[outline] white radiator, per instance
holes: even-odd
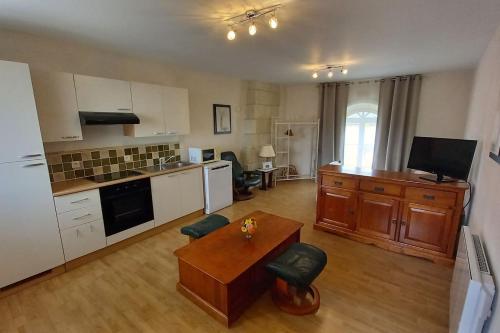
[[[450,333],[480,333],[483,327],[485,320],[490,316],[493,297],[495,292],[495,288],[481,241],[477,235],[473,235],[468,227],[464,226],[461,231],[453,275],[450,294]]]

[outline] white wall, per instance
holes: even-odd
[[[244,82],[238,79],[208,73],[194,72],[189,70],[160,63],[145,59],[130,57],[109,51],[71,42],[34,36],[29,34],[0,30],[0,59],[29,63],[30,67],[44,70],[69,72],[134,81],[146,82],[188,88],[189,92],[191,127],[191,135],[178,137],[148,138],[130,138],[123,135],[122,126],[107,126],[85,127],[83,131],[84,140],[80,142],[62,143],[49,143],[44,146],[48,152],[85,148],[121,145],[181,141],[181,146],[194,145],[218,145],[222,149],[232,149],[239,155],[239,120],[240,104]],[[233,133],[229,135],[213,135],[212,108],[213,103],[231,104],[233,109]]]
[[[497,293],[500,292],[500,199],[499,191],[500,185],[500,165],[488,157],[495,130],[493,121],[495,114],[500,113],[500,26],[481,60],[476,73],[466,130],[466,137],[479,140],[478,149],[476,156],[471,178],[475,188],[475,192],[469,217],[469,223],[473,231],[481,236],[485,244],[486,250],[496,282]],[[500,306],[497,300],[487,332],[500,332]]]
[[[319,86],[316,84],[300,84],[296,85],[283,85],[281,89],[280,118],[284,120],[288,120],[296,122],[308,122],[317,121],[319,117]],[[297,170],[300,175],[309,175],[311,171],[311,158],[313,158],[314,153],[311,145],[317,137],[317,131],[311,127],[297,126],[292,128],[294,135],[291,139],[290,160],[290,164],[296,166]]]
[[[457,138],[463,138],[470,98],[474,74],[474,70],[459,70],[455,71],[439,72],[425,74],[422,83],[419,110],[419,115],[417,121],[416,135],[427,136]]]

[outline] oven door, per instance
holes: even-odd
[[[154,219],[151,190],[150,179],[145,179],[104,187],[100,189],[102,210],[106,237],[131,228]]]

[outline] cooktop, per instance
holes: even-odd
[[[87,178],[87,179],[95,182],[100,183],[116,180],[135,176],[142,175],[142,173],[136,171],[130,170],[125,170],[127,171],[123,171],[110,173],[88,177]]]

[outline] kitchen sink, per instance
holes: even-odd
[[[138,172],[146,173],[150,173],[157,172],[165,170],[172,170],[176,169],[193,165],[195,163],[185,162],[181,162],[183,161],[179,162],[176,162],[153,166],[137,169]]]

